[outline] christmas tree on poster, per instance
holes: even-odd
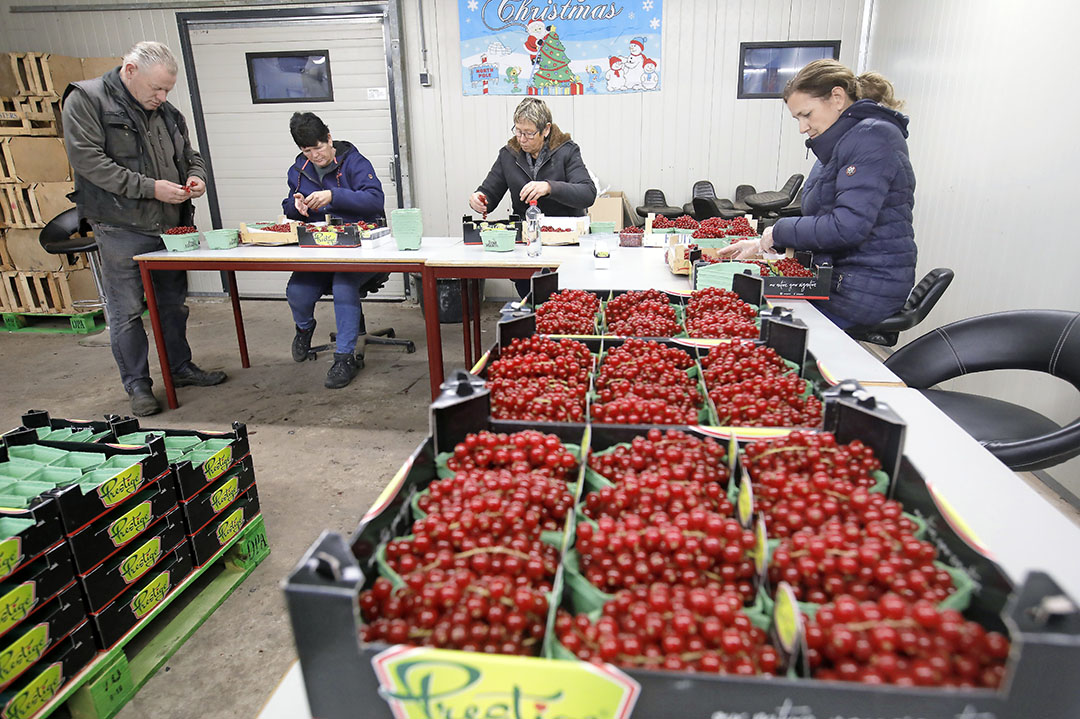
[[[579,83],[581,79],[569,70],[569,60],[566,54],[564,46],[553,27],[544,40],[540,50],[539,69],[534,72],[532,80],[535,87],[550,87],[558,84]]]

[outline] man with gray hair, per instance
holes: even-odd
[[[171,50],[161,43],[144,41],[137,44],[123,57],[123,64],[100,77],[71,84],[64,94],[63,125],[68,158],[74,171],[75,190],[72,196],[81,216],[90,220],[100,255],[112,350],[135,415],[144,416],[160,411],[149,374],[148,341],[141,317],[143,310],[143,285],[134,256],[165,248],[160,234],[173,227],[193,225],[194,211],[192,200],[206,193],[206,174],[202,158],[190,145],[184,116],[165,99],[175,85],[178,67]],[[185,332],[189,310],[186,305],[187,283],[185,271],[154,271],[153,280],[161,317],[161,324],[175,386],[213,386],[226,380],[225,372],[201,370],[193,363]]]

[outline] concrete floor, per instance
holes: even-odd
[[[321,354],[316,362],[293,363],[289,347],[294,330],[284,301],[247,301],[243,304],[252,368],[241,369],[230,307],[226,302],[193,300],[188,332],[196,362],[203,368],[227,370],[230,380],[217,388],[185,388],[178,390],[181,407],[143,420],[143,427],[228,429],[234,419],[247,423],[271,554],[118,715],[118,719],[254,718],[296,656],[280,583],[323,528],[349,534],[388,480],[427,433],[430,400],[423,318],[418,307],[407,304],[364,303],[368,327],[394,326],[399,336],[416,340],[416,354],[389,347],[369,347],[365,368],[347,389],[332,391],[322,387],[333,353]],[[107,413],[129,414],[129,405],[108,347],[79,347],[78,336],[0,333],[0,432],[16,427],[23,410],[43,409],[60,418],[100,418]],[[460,325],[442,325],[447,370],[463,365]],[[325,342],[333,324],[332,306],[325,301],[319,305],[317,342]],[[493,339],[498,305],[485,306],[485,346]],[[151,350],[151,374],[158,377],[156,354]],[[158,395],[164,407],[163,391],[158,380]]]

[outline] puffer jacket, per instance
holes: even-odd
[[[328,213],[347,222],[374,221],[384,216],[384,191],[371,163],[348,141],[334,141],[336,169],[324,175],[321,180],[313,164],[300,152],[287,174],[288,192],[282,203],[284,214],[291,219],[305,221],[322,221]],[[296,209],[293,195],[298,192],[306,196],[320,190],[330,190],[332,197],[330,204],[304,217]]]
[[[816,263],[832,262],[834,270],[830,299],[819,304],[840,327],[875,324],[899,311],[914,285],[917,253],[912,222],[915,181],[906,143],[908,119],[905,115],[869,100],[859,100],[846,110],[829,129],[806,143],[818,158],[805,184],[802,197],[802,217],[779,219],[773,229],[773,247],[814,251]]]
[[[538,207],[546,216],[583,216],[596,199],[596,188],[583,162],[579,146],[553,123],[547,142],[547,157],[537,171],[536,181],[547,181],[551,187],[550,194],[538,200]],[[509,189],[514,214],[524,216],[527,204],[519,198],[522,187],[533,180],[529,170],[529,163],[516,137],[512,137],[501,150],[487,177],[477,189],[486,196],[489,211],[494,210]]]

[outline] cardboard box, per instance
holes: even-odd
[[[8,183],[41,182],[70,182],[73,178],[63,141],[59,138],[33,137],[9,137],[0,140],[0,182]]]
[[[19,271],[36,271],[51,272],[84,269],[89,266],[84,252],[71,255],[49,253],[40,245],[40,229],[8,229],[5,234],[5,241],[7,256],[11,264],[11,269]]]
[[[65,90],[70,83],[85,79],[83,68],[83,58],[77,57],[58,55],[52,53],[43,56],[42,63],[42,77],[49,92],[63,98]]]
[[[82,71],[83,79],[92,79],[103,75],[122,63],[122,57],[87,57],[81,59]]]
[[[621,191],[610,191],[602,197],[598,197],[588,211],[591,222],[615,222],[615,232],[621,231],[626,226],[635,224],[635,212],[629,201],[628,197]]]
[[[240,223],[239,230],[241,244],[246,244],[270,246],[278,246],[298,243],[297,222],[283,219],[274,222]],[[265,227],[287,223],[291,226],[289,232],[265,231]]]

